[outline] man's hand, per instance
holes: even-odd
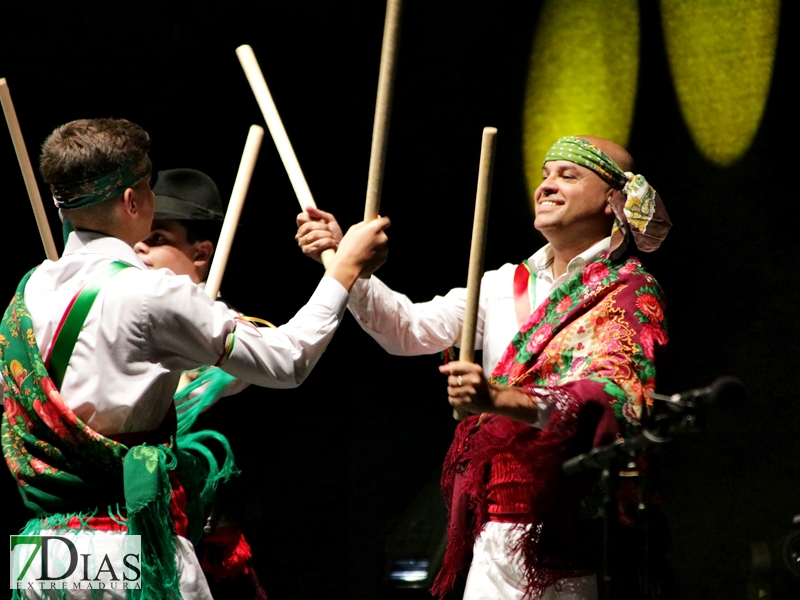
[[[338,244],[338,248],[334,257],[327,269],[326,276],[334,277],[349,291],[356,279],[360,277],[368,277],[385,262],[388,254],[388,239],[384,230],[390,225],[390,220],[385,217],[379,217],[371,221],[359,223],[351,227]]]
[[[298,228],[295,238],[303,253],[317,261],[322,262],[320,255],[326,249],[337,249],[343,237],[341,228],[332,214],[308,206],[306,212],[300,213],[297,217],[296,221]]]
[[[447,389],[449,402],[452,406],[472,413],[493,412],[494,402],[491,392],[490,385],[480,365],[465,361],[452,361],[439,367],[440,372],[447,375],[448,388]]]
[[[480,366],[474,363],[463,361],[452,361],[439,367],[440,372],[447,375],[448,389],[448,399],[451,406],[472,413],[480,413],[484,412],[500,414],[526,423],[536,423],[539,416],[538,407],[535,400],[521,388],[496,385],[489,382]]]

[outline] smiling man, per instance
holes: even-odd
[[[455,360],[439,368],[447,376],[449,403],[472,414],[460,423],[444,464],[442,483],[449,510],[448,547],[433,592],[443,597],[469,565],[464,596],[465,600],[540,598],[566,600],[593,600],[599,597],[597,578],[599,547],[590,507],[595,504],[587,478],[566,478],[560,467],[568,458],[638,431],[648,408],[646,393],[655,389],[655,362],[667,342],[661,289],[632,253],[636,249],[647,252],[657,249],[670,225],[658,195],[642,176],[633,174],[633,160],[621,146],[600,138],[585,136],[560,138],[548,152],[543,165],[542,181],[535,191],[535,226],[549,242],[524,262],[484,273],[480,292],[476,348],[482,349],[483,366]],[[393,355],[416,355],[440,352],[460,342],[466,304],[466,290],[459,288],[425,303],[414,303],[373,277],[354,284],[348,306],[366,332]],[[317,258],[320,251],[334,246],[341,233],[332,215],[312,210],[298,217],[298,242],[305,253]]]

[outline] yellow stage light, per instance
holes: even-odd
[[[696,145],[709,160],[721,166],[729,166],[744,154],[752,142],[761,120],[769,91],[777,42],[780,0],[661,0],[661,11],[665,40],[672,76],[684,119]]]
[[[592,135],[605,137],[625,146],[629,137],[636,94],[639,57],[639,16],[637,0],[544,0],[534,39],[527,84],[524,112],[523,150],[526,176],[531,199],[534,190],[541,180],[542,161],[547,150],[554,141],[564,135]]]

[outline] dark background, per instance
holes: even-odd
[[[706,385],[723,373],[741,377],[748,390],[747,402],[738,408],[711,407],[704,433],[676,440],[662,447],[664,506],[673,538],[668,557],[680,599],[745,598],[750,543],[776,541],[790,531],[792,515],[800,512],[798,366],[800,324],[795,231],[797,180],[789,117],[792,40],[797,25],[784,1],[773,82],[761,127],[747,155],[729,169],[713,166],[696,151],[681,117],[670,79],[656,3],[642,2],[639,95],[629,147],[640,168],[664,198],[675,226],[660,252],[645,261],[667,292],[671,337],[669,358],[659,374],[659,392],[671,393]],[[76,118],[120,116],[142,125],[152,135],[154,169],[193,167],[212,175],[226,198],[232,187],[249,125],[264,122],[233,50],[242,43],[252,44],[318,206],[334,211],[344,226],[362,219],[384,15],[382,2],[226,2],[204,7],[194,2],[14,2],[4,5],[0,42],[0,77],[6,77],[34,165],[40,144],[54,127]],[[454,426],[436,356],[403,359],[385,355],[348,316],[318,367],[300,390],[280,391],[253,388],[217,406],[204,422],[230,435],[243,475],[226,495],[254,547],[255,564],[272,600],[377,597],[383,570],[384,536],[421,487],[436,478]],[[465,283],[481,131],[488,124],[499,129],[486,268],[527,258],[543,242],[532,226],[522,168],[521,115],[528,55],[540,3],[437,1],[406,2],[381,211],[392,218],[390,259],[380,277],[417,301]],[[278,323],[287,321],[312,293],[322,268],[301,256],[293,241],[298,204],[270,137],[266,136],[222,288],[226,298],[244,312]],[[6,265],[2,294],[9,298],[19,278],[44,256],[9,137],[0,133],[0,172],[4,176],[2,234]],[[10,535],[26,518],[10,477],[5,477],[2,504]],[[56,213],[40,184],[54,233],[60,238]]]

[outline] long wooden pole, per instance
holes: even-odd
[[[263,128],[257,125],[251,125],[248,134],[230,200],[227,207],[219,239],[216,246],[205,288],[207,294],[213,301],[217,298],[237,227],[240,219],[243,206],[260,149],[264,134]],[[185,371],[180,377],[176,392],[181,390],[192,381]]]
[[[230,199],[225,215],[219,239],[209,272],[205,289],[210,298],[216,299],[227,263],[235,234],[241,216],[242,210],[264,135],[264,129],[257,125],[252,125],[249,131],[239,168]]]
[[[308,207],[317,207],[305,178],[261,70],[253,51],[249,45],[243,45],[236,48],[236,53],[261,110],[273,140],[276,146],[300,205],[302,212]],[[335,253],[333,250],[325,250],[321,257],[324,265],[328,266]]]
[[[493,127],[485,127],[483,131],[473,227],[468,274],[466,305],[460,347],[459,360],[463,361],[474,362],[476,329],[481,280],[483,273],[489,208],[496,142],[497,129]],[[453,417],[459,421],[469,414],[465,411],[454,408]]]
[[[400,19],[402,8],[401,0],[388,0],[387,4],[379,74],[378,88],[375,111],[364,217],[365,222],[378,217],[379,211],[388,137],[387,132],[389,124],[396,71],[396,58],[400,27]]]
[[[49,225],[33,170],[10,94],[5,78],[0,78],[0,99],[22,174],[28,193],[47,258],[54,261],[58,260],[58,254]]]

